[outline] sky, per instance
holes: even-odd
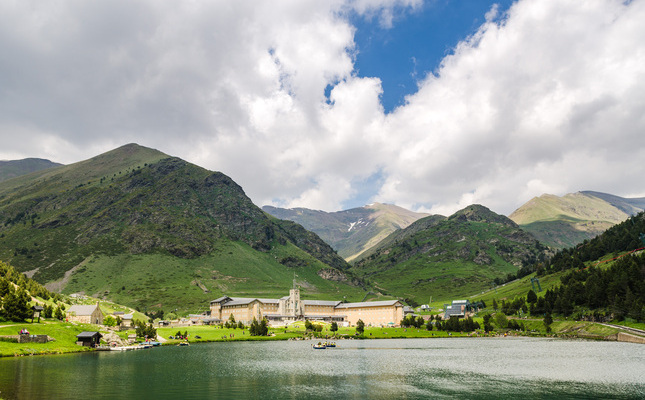
[[[153,148],[211,170],[224,172],[240,184],[255,204],[337,211],[380,201],[418,211],[447,215],[476,202],[506,216],[531,198],[546,193],[561,195],[582,190],[594,190],[626,197],[645,197],[645,0],[533,0],[529,1],[439,0],[343,0],[209,1],[162,2],[153,0],[42,1],[0,1],[0,160],[40,157],[67,164],[83,160],[131,142]]]

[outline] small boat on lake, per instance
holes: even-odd
[[[123,351],[136,350],[141,348],[138,346],[116,346],[109,349],[112,351]]]
[[[326,342],[323,344],[327,347],[325,348],[335,348],[336,346],[337,345],[333,342]]]
[[[327,347],[324,343],[320,343],[320,341],[318,344],[314,344],[312,345],[313,349],[326,349]]]
[[[185,341],[186,342],[181,342],[176,345],[178,346],[189,346],[189,342]]]

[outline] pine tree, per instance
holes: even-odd
[[[359,335],[363,335],[364,331],[365,324],[364,323],[360,318],[357,322],[356,327],[356,331]]]
[[[268,322],[265,317],[264,317],[260,323],[259,330],[259,335],[263,336],[267,336],[268,334]]]
[[[11,289],[7,295],[5,295],[3,302],[4,314],[5,318],[9,320],[18,322],[23,321],[32,316],[32,311],[29,305],[30,297],[21,287],[16,291]]]
[[[58,306],[55,311],[54,316],[55,318],[61,321],[65,318],[65,315],[63,311],[60,306]]]
[[[259,334],[259,325],[255,317],[254,317],[249,329],[249,332],[251,336],[258,336]]]

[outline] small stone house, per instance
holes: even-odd
[[[134,327],[133,318],[133,314],[123,314],[121,317],[121,327],[127,328],[131,328]]]
[[[94,324],[101,325],[103,324],[104,315],[99,306],[99,304],[97,301],[96,305],[72,305],[66,312],[68,321],[72,321],[82,323]]]

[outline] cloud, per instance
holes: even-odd
[[[393,112],[386,115],[380,101],[382,89],[379,77],[359,77],[353,65],[357,54],[351,17],[374,19],[384,28],[393,29],[420,6],[420,0],[286,1],[248,3],[199,1],[176,3],[149,1],[46,2],[0,2],[0,50],[7,56],[0,59],[0,160],[36,156],[67,163],[84,159],[126,143],[137,142],[183,158],[210,169],[222,171],[241,184],[255,203],[337,210],[354,198],[367,198],[359,189],[378,187],[370,199],[446,214],[476,201],[506,214],[542,191],[564,192],[591,189],[626,195],[642,192],[642,161],[645,155],[645,79],[645,46],[639,38],[645,37],[645,2],[518,1],[504,14],[494,5],[477,32],[460,43],[435,71],[421,78],[418,90]]]
[[[439,69],[421,82],[419,90],[388,118],[391,132],[405,132],[407,136],[392,147],[400,149],[384,171],[388,178],[378,197],[382,201],[394,201],[411,206],[421,204],[431,211],[452,212],[469,202],[480,202],[507,214],[531,197],[552,189],[560,193],[598,187],[618,194],[631,192],[634,185],[642,187],[636,176],[643,170],[634,161],[645,156],[645,121],[642,117],[645,104],[644,64],[645,48],[639,38],[645,36],[645,30],[637,21],[645,16],[644,2],[523,2],[515,3],[501,21],[495,22],[490,19],[471,37],[458,45],[452,54],[444,59]]]

